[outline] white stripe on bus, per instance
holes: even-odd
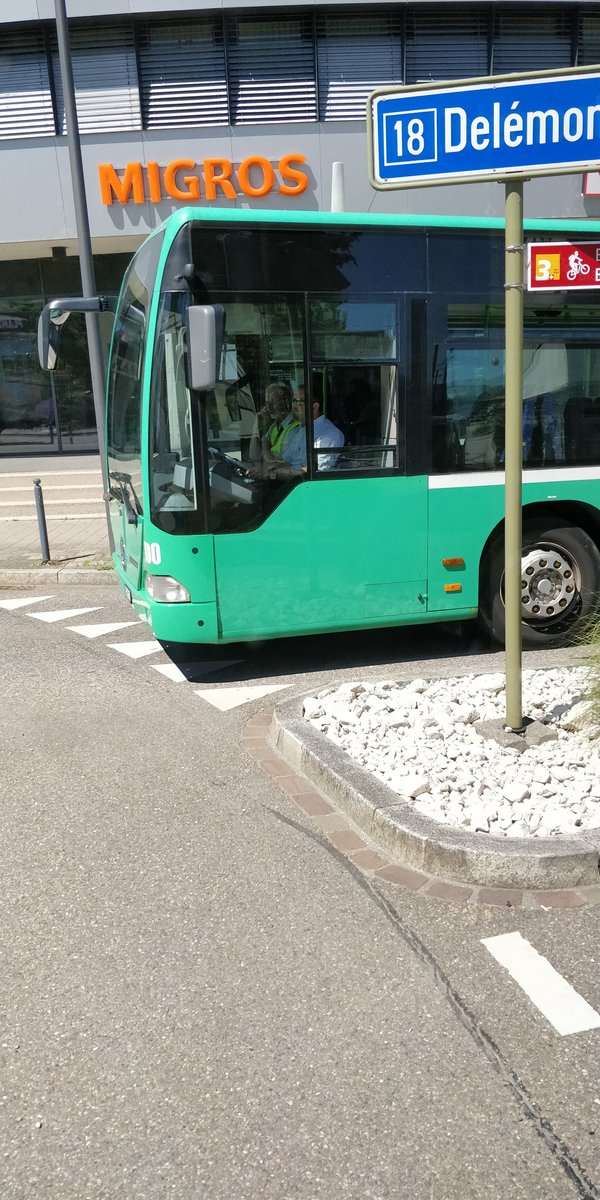
[[[600,465],[590,467],[550,468],[523,471],[522,480],[524,484],[535,483],[560,483],[581,480],[596,480],[600,483]],[[476,472],[465,472],[458,474],[430,476],[428,480],[429,489],[459,488],[489,486],[503,486],[505,475],[504,471]]]

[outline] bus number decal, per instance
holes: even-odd
[[[144,542],[144,557],[147,564],[158,565],[161,563],[161,553],[160,546],[157,542],[150,543]]]

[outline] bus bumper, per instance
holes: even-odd
[[[120,564],[115,564],[116,573],[120,587],[138,617],[147,624],[159,641],[190,643],[206,643],[215,644],[222,640],[219,634],[216,603],[212,601],[196,603],[161,603],[150,599],[144,590],[132,589],[131,582],[120,569]]]

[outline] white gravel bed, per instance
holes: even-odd
[[[304,700],[304,718],[422,814],[443,823],[474,832],[511,837],[567,835],[600,827],[600,731],[591,724],[585,697],[589,679],[587,668],[523,671],[523,713],[557,729],[558,738],[519,753],[481,735],[474,727],[474,722],[505,717],[504,675],[499,673],[428,681],[418,678],[406,684],[389,681],[344,683],[335,690],[326,690]]]

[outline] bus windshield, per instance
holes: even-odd
[[[273,230],[265,244],[262,267],[252,281],[266,285],[259,291],[243,286],[249,276],[247,231],[232,230],[222,235],[199,230],[193,240],[197,292],[203,301],[223,306],[224,330],[216,388],[197,397],[187,387],[185,365],[185,309],[193,299],[188,292],[163,290],[160,298],[152,386],[152,478],[153,520],[167,532],[222,532],[255,529],[291,489],[307,479],[394,471],[399,464],[398,411],[398,362],[402,304],[397,295],[365,293],[366,257],[379,252],[377,235],[324,231],[320,238],[321,257],[315,258],[314,231],[303,241],[301,232],[293,240],[283,230],[273,247]]]

